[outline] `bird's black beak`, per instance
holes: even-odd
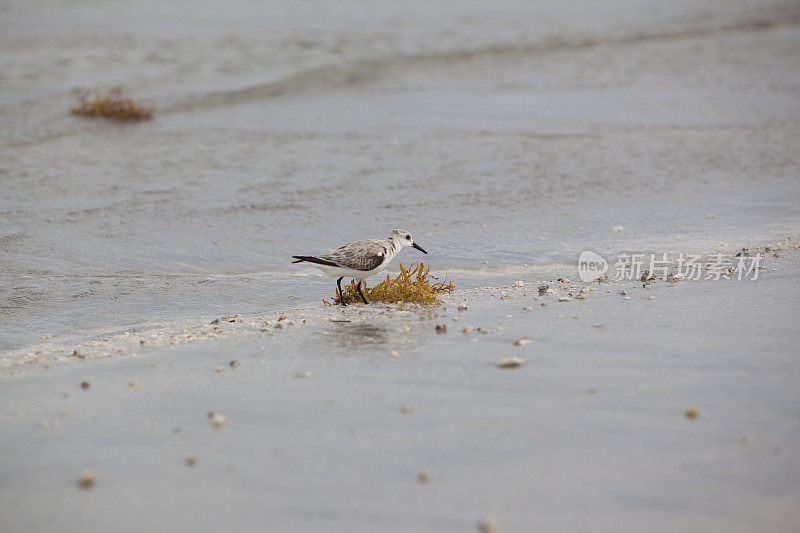
[[[420,251],[425,254],[429,253],[425,251],[422,247],[415,243],[413,243],[412,246]]]

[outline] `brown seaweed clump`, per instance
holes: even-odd
[[[152,118],[154,110],[143,106],[132,99],[123,95],[122,87],[114,87],[104,96],[98,89],[88,89],[81,98],[79,104],[71,109],[71,114],[90,117],[103,117],[121,121],[143,120]]]
[[[430,266],[426,266],[423,262],[415,262],[407,269],[400,263],[400,272],[394,279],[388,273],[385,280],[370,288],[364,284],[362,291],[370,302],[386,302],[390,303],[405,302],[424,304],[433,304],[439,301],[438,295],[444,293],[451,293],[454,289],[453,283],[448,281],[446,277],[441,281],[429,273]],[[343,299],[346,304],[362,302],[356,290],[355,281],[344,287]],[[341,304],[341,300],[338,294],[333,298],[332,303],[325,300],[322,301],[327,305]]]

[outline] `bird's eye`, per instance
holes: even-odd
[[[407,240],[411,240],[411,236],[409,235],[407,235],[406,238]]]

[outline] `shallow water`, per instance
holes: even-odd
[[[360,3],[302,6],[242,2],[214,10],[188,3],[74,3],[58,6],[23,2],[3,6],[0,64],[0,157],[0,351],[46,342],[77,342],[106,333],[200,320],[223,313],[261,313],[289,307],[315,306],[332,293],[333,282],[289,263],[291,254],[321,252],[357,238],[382,237],[393,227],[406,227],[431,254],[424,257],[438,271],[449,271],[458,288],[470,288],[477,278],[523,271],[534,275],[573,264],[581,251],[705,251],[739,247],[752,239],[783,238],[800,228],[800,60],[798,56],[800,10],[794,2],[633,3],[611,2],[513,2],[502,5]],[[157,119],[139,124],[121,125],[73,117],[65,113],[84,87],[120,84],[156,107]],[[410,263],[417,252],[405,251],[400,260]]]

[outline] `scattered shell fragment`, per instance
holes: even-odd
[[[750,436],[746,435],[742,437],[741,442],[742,445],[747,446],[751,445],[754,443],[754,439]]]
[[[656,296],[652,295],[649,295],[648,298],[648,300],[652,300],[656,299]]]
[[[80,473],[78,480],[78,484],[81,489],[87,490],[91,488],[95,485],[96,481],[96,476],[94,472],[90,470],[85,470]]]
[[[545,284],[538,286],[538,291],[540,295],[542,295],[546,294],[549,288],[549,285]]]
[[[137,383],[136,381],[130,381],[128,384],[128,386],[132,388],[135,387],[136,387]]]
[[[699,407],[693,406],[686,410],[684,414],[687,418],[692,419],[697,419],[700,413]]]
[[[231,362],[230,360],[229,366],[232,368],[236,368],[240,366],[240,362],[237,360],[232,360]]]
[[[629,293],[625,290],[621,290],[620,293],[623,296],[627,296],[628,294]]]
[[[478,531],[481,533],[497,533],[499,529],[498,522],[492,517],[483,517],[478,520],[477,525]]]
[[[497,366],[502,369],[514,369],[522,366],[527,362],[523,359],[518,357],[508,357],[500,359],[497,363]]]
[[[84,390],[86,390],[90,388],[90,382],[87,381],[83,381],[81,384],[81,388]]]
[[[523,312],[530,312],[532,309],[532,307],[530,306],[523,306],[522,309]]]
[[[412,414],[414,411],[414,407],[411,405],[405,405],[401,408],[401,412],[404,414]]]
[[[540,305],[542,307],[546,307],[547,305],[547,303],[545,302],[541,302]]]
[[[219,367],[215,369],[216,374],[217,373],[221,373],[225,372],[225,369],[223,367]]]
[[[575,299],[580,300],[586,300],[587,298],[586,294],[584,293],[580,293],[575,296]]]
[[[417,478],[418,482],[424,484],[429,482],[430,480],[430,476],[427,472],[423,471],[421,471],[417,474]]]
[[[468,309],[468,307],[464,304],[459,304],[457,308],[459,312],[467,311]]]
[[[447,328],[446,324],[437,324],[435,328],[437,334],[446,334],[447,332]]]
[[[519,280],[518,279],[515,283],[515,287],[524,287],[525,285],[523,281]]]
[[[563,297],[559,297],[558,300],[560,302],[567,302],[572,301],[572,298],[568,296],[561,296]]]
[[[195,457],[193,456],[189,456],[185,458],[184,462],[187,467],[193,467],[195,466],[197,461]]]
[[[464,326],[462,330],[465,335],[467,335],[471,334],[474,330],[475,329],[471,326]]]
[[[313,376],[314,372],[309,370],[310,371],[306,371],[295,374],[294,377],[300,379],[308,378],[312,376]]]
[[[597,324],[593,324],[593,327],[597,329],[601,329],[605,327],[605,324],[599,323],[595,323]]]
[[[407,325],[405,324],[397,328],[397,331],[402,333],[403,332],[407,332],[411,331],[411,328]]]
[[[620,232],[624,230],[624,227],[620,225],[617,225],[613,227],[612,230],[616,232]]]
[[[515,340],[513,343],[516,346],[523,346],[531,344],[534,340],[526,336],[524,336]]]
[[[584,392],[588,395],[595,395],[599,393],[598,389],[594,388],[589,388],[591,389],[588,389]]]
[[[391,350],[389,355],[394,358],[398,358],[400,354],[395,350]]]
[[[223,414],[219,413],[210,413],[210,417],[212,425],[216,428],[220,428],[224,426],[226,422],[226,418]]]

